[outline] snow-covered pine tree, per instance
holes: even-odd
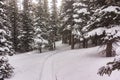
[[[87,23],[90,19],[91,11],[90,13],[89,3],[91,3],[87,0],[82,0],[84,1],[78,1],[73,4],[74,13],[73,16],[74,20],[73,18],[74,26],[73,24],[74,30],[72,33],[73,33],[75,38],[83,43],[83,48],[87,47],[87,41],[84,36],[83,34],[86,32],[82,31],[82,29],[85,25],[86,26]]]
[[[18,51],[18,37],[17,37],[19,32],[17,31],[19,31],[18,26],[19,28],[19,23],[18,10],[17,1],[15,0],[8,0],[8,11],[7,9],[8,13],[10,19],[11,25],[12,26],[10,30],[11,30],[12,34],[12,41],[14,46],[13,46],[15,51]]]
[[[34,33],[35,36],[34,39],[35,44],[35,48],[39,49],[41,54],[42,51],[42,49],[47,43],[48,45],[47,36],[48,36],[47,33],[47,26],[44,24],[46,24],[43,11],[44,11],[43,8],[43,2],[42,4],[41,0],[39,0],[39,2],[37,6],[36,7],[35,15],[34,26],[35,35]]]
[[[71,44],[71,49],[74,49],[74,35],[72,35],[72,30],[74,30],[73,27],[74,24],[73,19],[73,14],[74,10],[73,12],[74,8],[73,10],[73,5],[75,2],[75,0],[64,0],[62,6],[63,4],[63,8],[61,12],[62,12],[61,17],[61,22],[63,23],[62,26],[62,31],[63,35],[62,33],[63,37],[63,42],[65,42],[65,43],[69,41],[69,44]],[[65,34],[66,33],[68,34]]]
[[[11,25],[9,20],[6,14],[6,6],[4,1],[6,0],[0,0],[0,79],[3,79],[4,80],[4,78],[10,78],[11,77],[13,72],[13,68],[8,62],[7,56],[5,55],[9,55],[13,54],[12,43],[10,41],[11,35],[10,34],[10,30],[9,29]]]
[[[50,20],[50,24],[51,28],[50,31],[52,35],[50,36],[52,36],[51,41],[52,43],[50,44],[53,44],[53,49],[57,48],[56,47],[55,42],[58,31],[58,17],[57,4],[57,0],[52,0],[51,5],[52,3],[51,7],[51,11]]]
[[[48,4],[48,0],[42,0],[44,1],[43,6],[44,10],[43,8],[43,12],[44,16],[43,14],[44,18],[45,26],[47,29],[47,36],[48,46],[47,46],[49,50],[53,50],[54,49],[53,46],[54,48],[52,38],[51,36],[53,35],[52,31],[53,33],[52,27],[49,25],[51,24],[50,21],[50,14],[48,8],[49,10]]]
[[[86,34],[88,38],[89,37],[96,37],[97,35],[97,39],[103,42],[100,42],[104,44],[106,45],[105,54],[106,52],[106,57],[110,57],[113,56],[114,51],[113,48],[112,44],[117,41],[118,41],[120,37],[119,33],[120,31],[119,26],[120,28],[120,6],[118,2],[120,1],[115,1],[111,3],[108,4],[105,0],[102,0],[104,1],[100,4],[98,3],[96,4],[100,6],[96,9],[95,9],[94,13],[91,18],[86,27],[84,27],[84,30],[90,31]]]
[[[33,36],[34,32],[33,25],[32,17],[30,15],[30,3],[31,5],[30,0],[24,0],[23,3],[23,18],[22,23],[23,21],[23,25],[22,32],[23,30],[21,38],[22,41],[20,45],[21,45],[22,51],[23,52],[27,52],[33,49],[33,45],[32,47],[33,41],[34,43]]]
[[[101,67],[98,71],[98,73],[101,77],[102,76],[105,74],[105,75],[109,75],[110,76],[113,71],[116,70],[120,70],[120,57],[116,58],[115,57],[114,61],[110,62],[107,63],[106,66]]]

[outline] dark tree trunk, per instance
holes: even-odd
[[[71,34],[71,30],[69,33],[69,45],[71,45],[71,39],[72,35]]]
[[[54,42],[54,49],[56,49],[55,39]]]
[[[65,43],[65,37],[62,33],[62,43]]]
[[[81,47],[81,43],[79,39],[79,49]]]
[[[112,57],[112,41],[108,41],[107,45],[106,46],[106,57]]]
[[[83,41],[83,48],[85,48],[85,38]]]
[[[95,43],[94,43],[96,47],[98,44],[98,38],[97,33],[94,38]]]
[[[39,52],[42,53],[42,46],[39,47]]]
[[[83,44],[83,48],[86,48],[86,39],[84,37]]]
[[[69,45],[71,45],[71,34],[69,37]]]
[[[68,37],[64,34],[62,34],[62,43],[66,43],[65,44],[67,43],[67,38],[65,37]]]
[[[85,48],[88,48],[88,40],[86,38],[85,44],[86,42]]]
[[[71,35],[71,49],[74,49],[74,35]]]
[[[83,44],[83,48],[87,48],[88,46],[87,38],[86,40],[84,37]]]

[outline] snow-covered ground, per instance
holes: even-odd
[[[46,52],[41,54],[37,51],[30,52],[23,54],[21,54],[10,57],[10,62],[15,68],[15,76],[10,79],[7,80],[119,80],[120,71],[114,71],[110,77],[106,75],[102,77],[98,75],[97,74],[99,68],[104,65],[109,61],[112,61],[113,59],[114,58],[109,58],[103,57],[99,54],[98,54],[100,51],[99,47],[95,47],[86,49],[82,49],[70,50],[70,48],[66,45],[61,45],[61,43],[60,41],[57,45],[57,50],[49,52]]]

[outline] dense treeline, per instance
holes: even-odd
[[[61,14],[61,21],[62,25],[61,30],[63,34],[62,41],[63,39],[63,43],[68,43],[71,45],[71,49],[74,49],[76,44],[79,44],[79,47],[87,48],[88,47],[100,45],[106,45],[106,49],[102,52],[105,53],[107,57],[110,57],[115,55],[115,51],[112,45],[118,41],[119,41],[120,35],[119,36],[120,18],[120,2],[117,0],[89,0],[91,1],[85,0],[63,0],[63,4]]]
[[[60,10],[58,10],[57,4],[57,0],[52,0],[51,4],[51,8],[49,8],[49,5],[48,0],[39,0],[37,4],[31,2],[31,0],[23,0],[22,4],[21,4],[23,8],[19,9],[18,1],[14,0],[8,0],[4,2],[8,5],[6,7],[7,13],[6,13],[10,21],[11,27],[8,27],[11,32],[11,36],[10,39],[13,44],[13,49],[14,47],[15,52],[27,52],[35,49],[39,49],[41,53],[42,52],[42,48],[46,48],[49,50],[55,50],[56,46],[55,41],[60,40],[60,36],[61,34],[62,41],[63,43],[67,43],[71,45],[71,49],[75,49],[76,45],[76,43],[80,49],[81,47],[85,48],[93,46],[102,45],[108,44],[107,45],[105,52],[107,57],[112,56],[112,53],[114,53],[114,51],[112,47],[112,44],[118,40],[119,40],[119,35],[116,35],[120,32],[116,28],[119,27],[119,20],[120,22],[119,15],[119,1],[115,0],[101,0],[103,1],[95,0],[90,0],[92,1],[84,0],[62,0],[62,2]],[[114,29],[113,33],[109,32]],[[107,9],[112,8],[112,11]]]
[[[55,42],[61,38],[63,43],[68,43],[71,47],[71,49],[75,49],[77,44],[79,48],[85,48],[93,46],[102,45],[107,45],[105,50],[103,51],[105,52],[107,57],[113,56],[114,50],[112,46],[113,43],[119,40],[119,34],[118,36],[119,30],[118,30],[120,18],[119,17],[119,4],[120,4],[118,0],[100,0],[102,1],[96,0],[89,0],[91,1],[85,0],[62,0],[60,10],[57,6],[57,0],[52,0],[50,9],[49,6],[48,0],[39,0],[37,4],[31,2],[31,0],[23,0],[22,7],[23,5],[23,9],[19,9],[18,5],[16,4],[19,3],[15,0],[8,0],[7,2],[6,0],[8,14],[7,14],[10,20],[11,25],[12,27],[8,29],[10,30],[12,35],[11,40],[13,43],[13,47],[15,51],[20,52],[27,52],[35,49],[39,49],[41,53],[43,48],[50,50],[55,50],[56,46]],[[112,11],[107,9],[112,8]]]
[[[51,7],[52,8],[49,8],[48,1],[49,0],[39,0],[37,4],[31,2],[31,0],[23,0],[22,4],[16,5],[18,4],[18,1],[14,0],[9,0],[7,1],[6,1],[8,13],[8,18],[9,16],[10,22],[12,27],[10,29],[12,36],[11,40],[13,43],[13,47],[16,53],[17,52],[26,52],[31,51],[35,49],[39,49],[41,53],[42,52],[42,48],[44,48],[44,47],[49,50],[54,50],[56,48],[55,43],[55,41],[59,39],[57,36],[58,35],[59,19],[58,21],[59,15],[58,17],[59,12],[58,11],[57,2],[56,0],[52,0]],[[20,5],[24,8],[21,9],[19,7]],[[50,9],[52,10],[50,11],[49,9]]]

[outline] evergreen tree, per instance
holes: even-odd
[[[34,31],[33,27],[32,18],[31,20],[32,17],[30,15],[30,8],[31,10],[30,5],[30,1],[28,0],[24,0],[23,5],[23,27],[22,32],[23,30],[21,40],[22,40],[21,47],[23,51],[23,52],[27,52],[31,50],[32,50],[32,45],[34,41],[33,38]]]
[[[109,62],[104,66],[99,69],[98,72],[99,75],[102,76],[105,74],[105,75],[109,75],[110,76],[113,71],[116,70],[120,70],[120,58],[118,57],[119,58],[115,58],[114,61],[110,62]]]
[[[41,54],[43,46],[46,46],[44,45],[48,44],[47,37],[48,36],[47,33],[47,29],[46,22],[43,11],[44,11],[43,7],[43,3],[40,1],[42,0],[40,0],[37,6],[36,7],[35,15],[34,26],[35,34],[33,35],[35,35],[34,39],[35,43],[35,48],[39,49]]]
[[[97,36],[98,37],[96,38],[101,40],[103,44],[106,44],[106,48],[105,52],[107,57],[109,57],[113,56],[114,51],[112,45],[115,42],[119,40],[119,34],[118,36],[119,31],[120,19],[120,7],[118,2],[117,1],[112,3],[107,4],[109,3],[107,3],[103,0],[103,3],[99,4],[99,8],[95,10],[94,14],[92,15],[91,19],[88,23],[88,24],[84,29],[88,30],[89,31],[88,33],[88,37],[93,37]]]
[[[8,14],[11,22],[12,28],[10,29],[12,33],[12,41],[14,46],[13,46],[15,51],[18,51],[18,36],[17,38],[18,34],[19,21],[18,18],[19,20],[18,13],[18,8],[17,1],[15,0],[11,0],[10,2],[9,0],[8,13],[10,14]]]
[[[49,50],[53,50],[54,48],[52,38],[51,36],[53,36],[53,32],[52,27],[50,21],[50,14],[48,8],[49,10],[48,4],[48,0],[44,0],[43,5],[43,15],[44,13],[43,17],[44,15],[44,20],[45,24],[44,24],[46,28],[47,32],[47,35],[48,47]]]
[[[89,4],[91,2],[87,1],[83,0],[84,1],[78,1],[73,4],[74,14],[73,13],[73,18],[74,26],[73,24],[74,29],[73,33],[76,39],[80,41],[78,42],[83,42],[83,48],[86,48],[87,46],[87,39],[85,39],[84,33],[86,32],[82,30],[84,26],[86,26],[87,23],[90,19],[91,14]]]
[[[73,17],[73,13],[74,13],[73,9],[73,5],[75,2],[75,0],[64,0],[62,5],[64,5],[63,9],[62,10],[61,19],[63,24],[62,25],[62,31],[65,31],[63,32],[68,31],[68,34],[65,35],[66,34],[63,34],[64,36],[63,39],[64,37],[63,42],[65,42],[66,44],[67,40],[69,40],[69,44],[71,44],[71,49],[74,49],[74,35],[72,35],[72,31],[74,30],[73,24],[74,26]]]
[[[10,55],[13,54],[12,43],[10,41],[11,35],[10,34],[10,30],[9,29],[11,26],[10,22],[6,14],[7,14],[6,11],[7,8],[4,1],[6,0],[0,0],[0,57],[1,55],[0,60],[0,79],[3,79],[4,80],[4,78],[8,78],[12,76],[13,71],[13,67],[11,67],[11,66],[8,62],[8,60],[6,56],[6,55]]]
[[[52,36],[52,38],[50,40],[51,44],[53,45],[53,49],[55,49],[56,48],[55,43],[56,37],[58,32],[57,28],[58,30],[58,15],[57,11],[58,13],[57,8],[57,0],[52,0],[52,8],[50,9],[52,9],[51,13],[50,22],[51,27],[50,32],[52,35],[51,34],[50,37]]]

